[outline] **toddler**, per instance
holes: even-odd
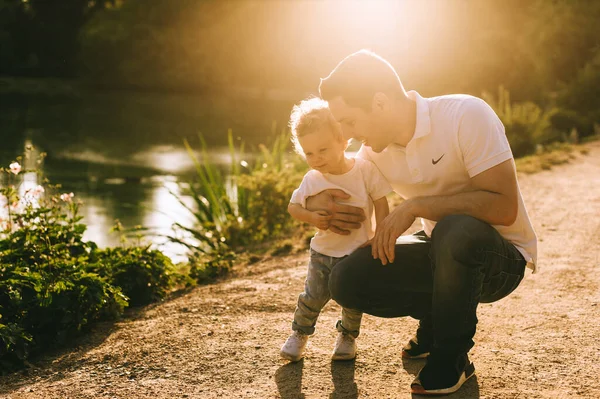
[[[294,191],[288,209],[289,213],[296,219],[316,226],[320,229],[311,240],[310,249],[310,256],[304,292],[299,295],[292,325],[293,332],[282,347],[280,353],[283,358],[293,361],[297,361],[303,358],[308,336],[314,333],[316,321],[321,310],[330,299],[328,281],[331,270],[335,264],[372,238],[374,234],[371,218],[374,207],[376,223],[380,222],[388,215],[389,211],[386,195],[391,192],[392,188],[374,164],[364,159],[346,157],[345,152],[348,143],[343,137],[341,127],[333,117],[326,102],[318,98],[311,98],[293,107],[290,123],[292,138],[296,151],[304,156],[311,169],[304,177],[300,187]],[[325,211],[310,211],[304,208],[307,198],[327,189],[341,189],[351,197],[343,203],[363,208],[367,217],[359,229],[353,229],[349,235],[339,235],[328,230],[330,217]],[[332,357],[333,360],[348,360],[356,357],[356,344],[355,339],[359,334],[362,313],[355,310],[343,308],[341,318],[335,327],[339,331]]]

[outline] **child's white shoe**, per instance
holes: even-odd
[[[356,340],[352,335],[347,334],[340,332],[337,337],[332,357],[332,360],[350,360],[355,358],[357,349]]]
[[[303,334],[295,330],[288,338],[282,347],[280,351],[281,357],[287,360],[294,362],[298,361],[302,359],[304,355],[304,351],[308,340],[308,335]]]

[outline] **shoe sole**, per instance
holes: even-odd
[[[405,359],[423,359],[428,357],[430,353],[431,352],[427,352],[417,355],[411,355],[407,352],[404,349],[401,354],[401,357]]]
[[[335,361],[342,360],[352,360],[356,358],[356,355],[338,355],[334,354],[331,359]]]
[[[413,383],[411,386],[411,393],[421,395],[445,395],[453,393],[459,390],[462,385],[470,378],[475,375],[475,369],[473,363],[470,363],[463,372],[460,377],[458,381],[454,386],[447,388],[432,390],[425,390],[420,383]]]
[[[283,359],[288,360],[292,362],[297,362],[301,360],[304,356],[302,355],[298,357],[297,356],[295,357],[285,352],[281,351],[280,354],[280,355]]]

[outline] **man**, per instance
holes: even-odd
[[[329,286],[332,296],[341,306],[381,317],[411,316],[420,320],[416,336],[403,348],[402,356],[406,358],[427,358],[426,364],[411,385],[412,392],[419,394],[445,394],[455,392],[475,371],[467,355],[472,346],[477,323],[476,310],[479,303],[499,300],[513,291],[523,278],[526,266],[535,270],[537,239],[525,209],[518,185],[513,157],[501,122],[493,110],[482,100],[468,95],[454,95],[426,98],[413,91],[407,93],[393,67],[382,58],[363,49],[347,57],[320,83],[320,93],[341,125],[345,138],[363,141],[358,156],[374,162],[398,194],[405,199],[378,227],[370,246],[357,250],[332,269]],[[306,208],[326,210],[333,215],[330,229],[342,235],[359,226],[364,217],[359,209],[338,203],[348,196],[341,191],[327,190],[309,199]],[[398,239],[417,219],[422,217],[423,231]]]

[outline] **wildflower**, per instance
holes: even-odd
[[[69,202],[68,203],[72,202],[72,197],[73,199],[74,195],[72,192],[68,194],[66,193],[60,195],[60,199],[65,202]]]
[[[32,195],[37,197],[38,196],[39,196],[45,192],[45,190],[42,185],[38,185],[32,189],[31,192]]]
[[[249,167],[248,161],[247,163],[245,160],[242,160],[240,163],[242,167],[247,168]]]
[[[14,162],[9,165],[10,172],[16,175],[20,173],[21,169],[21,165],[17,162]]]

